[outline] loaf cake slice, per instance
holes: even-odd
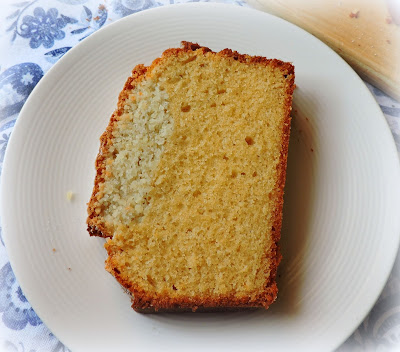
[[[276,273],[281,257],[278,246],[281,228],[283,199],[290,128],[292,95],[294,88],[294,68],[290,63],[240,54],[227,49],[217,53],[193,43],[182,42],[182,48],[167,50],[148,67],[141,65],[136,66],[119,97],[118,106],[101,138],[101,148],[95,163],[97,172],[92,196],[88,205],[88,230],[91,235],[109,237],[105,245],[108,255],[106,268],[132,296],[132,307],[139,312],[178,310],[198,310],[257,307],[268,307],[277,297]]]

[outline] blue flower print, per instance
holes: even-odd
[[[5,153],[8,142],[9,141],[10,133],[9,134],[3,133],[1,137],[0,135],[0,162],[1,164],[4,160]]]
[[[97,9],[97,15],[94,17],[92,12],[88,7],[84,6],[81,15],[81,20],[80,22],[81,28],[78,28],[71,31],[71,34],[75,35],[85,33],[85,35],[79,39],[79,41],[83,40],[95,31],[100,28],[104,25],[107,19],[108,15],[108,11],[105,5],[100,4]]]
[[[65,53],[69,51],[72,47],[61,47],[63,48],[58,48],[50,51],[44,54],[46,56],[46,60],[51,63],[53,64],[61,58]]]
[[[3,312],[2,319],[5,325],[9,328],[15,330],[20,330],[25,328],[29,322],[33,327],[42,324],[42,322],[29,304],[17,282],[13,272],[9,263],[7,263],[0,271],[0,312]]]
[[[25,38],[31,38],[29,43],[31,48],[35,49],[42,45],[46,48],[51,48],[54,44],[54,40],[62,40],[65,36],[65,32],[61,30],[63,28],[68,24],[64,17],[58,17],[58,10],[54,8],[49,9],[46,13],[40,6],[34,9],[33,16],[29,15],[25,16],[24,17],[20,26],[20,35]]]
[[[43,75],[43,71],[40,66],[34,63],[22,63],[13,66],[4,71],[0,76],[0,121],[18,113],[21,109],[26,100],[33,89],[42,77]]]
[[[124,17],[137,12],[150,8],[154,7],[158,5],[155,0],[114,0],[113,2],[114,12]]]

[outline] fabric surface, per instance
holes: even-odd
[[[48,70],[69,50],[98,29],[123,17],[150,8],[175,3],[190,2],[186,0],[25,0],[8,0],[0,3],[0,174],[2,168],[6,147],[21,108],[34,87]],[[0,236],[0,351],[68,351],[67,347],[60,342],[43,323],[34,311],[25,297],[12,271],[3,241]],[[392,351],[400,349],[400,260],[398,255],[395,265],[384,290],[379,299],[366,319],[347,341],[337,351]],[[389,97],[373,86],[368,85],[380,106],[392,131],[398,150],[400,150],[400,104]],[[218,2],[234,3],[240,6],[249,6],[242,1],[223,0]]]

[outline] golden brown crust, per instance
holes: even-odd
[[[132,306],[132,307],[136,312],[146,314],[151,314],[156,313],[160,314],[165,313],[206,313],[227,312],[231,312],[246,311],[259,309],[259,307],[198,307],[195,311],[191,308],[183,308],[177,307],[179,308],[165,309],[158,309],[157,311],[153,308],[148,308],[142,309],[136,308]]]
[[[112,133],[114,125],[123,111],[124,104],[130,91],[153,70],[162,58],[180,53],[201,50],[204,54],[211,52],[219,56],[232,58],[243,63],[269,65],[280,69],[283,74],[289,78],[289,83],[286,96],[282,146],[279,163],[277,167],[279,176],[276,186],[276,203],[273,226],[271,230],[274,243],[265,254],[271,264],[269,270],[268,280],[265,285],[265,290],[254,298],[247,297],[221,296],[217,298],[205,297],[175,298],[160,294],[150,295],[134,285],[117,268],[113,260],[118,248],[108,243],[104,244],[109,256],[106,262],[106,268],[132,296],[132,307],[139,312],[197,311],[220,309],[238,309],[260,307],[267,308],[276,298],[277,294],[276,275],[281,256],[279,249],[279,244],[282,221],[283,195],[286,176],[286,168],[290,131],[292,96],[294,88],[294,67],[290,64],[279,60],[256,56],[243,55],[229,49],[225,49],[216,53],[207,48],[194,43],[182,42],[182,48],[166,49],[161,58],[157,59],[148,67],[141,65],[136,66],[119,96],[118,107],[112,116],[106,131],[100,138],[101,144],[99,153],[96,160],[96,175],[94,188],[88,207],[88,217],[87,222],[90,235],[105,237],[112,237],[112,233],[105,226],[97,216],[96,209],[97,195],[99,191],[99,185],[104,182],[106,156],[112,143]]]
[[[278,166],[278,172],[279,176],[276,187],[278,195],[277,198],[278,202],[276,203],[274,216],[275,218],[274,224],[271,230],[275,245],[272,247],[267,255],[271,262],[269,280],[266,285],[266,288],[275,286],[276,290],[275,295],[275,299],[278,291],[276,287],[276,277],[278,266],[282,258],[280,251],[279,245],[282,223],[284,195],[284,188],[286,180],[286,173],[288,152],[290,135],[291,118],[292,100],[293,92],[295,88],[294,79],[294,69],[292,65],[292,71],[289,85],[286,94],[287,98],[285,104],[285,108],[286,114],[283,126],[282,151],[281,149],[280,160]]]

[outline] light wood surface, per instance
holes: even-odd
[[[310,32],[330,46],[348,62],[362,78],[378,87],[395,99],[400,100],[400,0],[267,0],[246,0],[249,4],[256,8],[278,16],[287,20]]]

